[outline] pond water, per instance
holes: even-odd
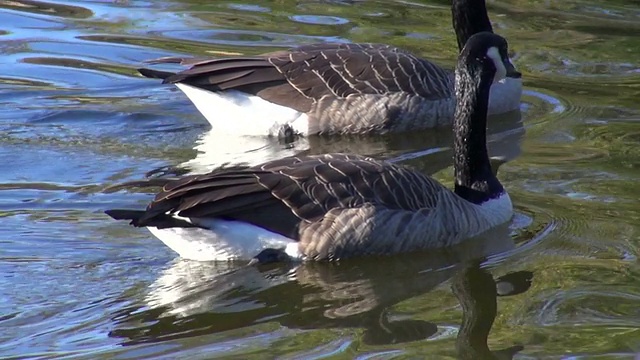
[[[523,73],[525,89],[520,113],[490,119],[490,153],[509,158],[499,176],[513,198],[517,213],[512,223],[473,242],[446,251],[328,264],[258,268],[232,263],[198,263],[181,260],[147,231],[112,220],[102,212],[109,208],[144,206],[153,196],[154,188],[117,189],[117,185],[169,170],[201,171],[226,162],[257,162],[298,152],[347,151],[395,159],[413,165],[451,186],[450,131],[350,139],[308,139],[288,148],[268,139],[228,139],[217,135],[178,89],[138,75],[136,70],[145,60],[172,55],[257,54],[299,44],[326,41],[382,42],[401,46],[451,68],[457,53],[447,1],[195,1],[56,1],[0,0],[0,352],[3,359],[172,359],[176,358],[399,359],[407,358],[632,359],[640,352],[640,189],[640,7],[636,0],[488,1],[494,28],[508,39],[516,67]]]

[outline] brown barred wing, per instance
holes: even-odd
[[[304,157],[293,157],[272,161],[259,166],[224,170],[203,175],[192,175],[167,184],[148,207],[145,214],[140,220],[141,225],[153,218],[169,212],[184,217],[217,217],[242,221],[254,224],[296,239],[300,221],[311,223],[321,220],[331,209],[357,208],[366,204],[385,208],[415,211],[436,206],[436,193],[444,188],[434,180],[404,167],[356,155],[332,154]]]
[[[400,92],[404,92],[431,100],[452,97],[451,77],[449,73],[431,62],[418,58],[410,53],[386,45],[366,44],[341,44],[337,46],[306,46],[287,53],[280,53],[267,59],[284,75],[289,83],[308,98],[319,99],[326,95],[341,98],[356,94],[371,94],[382,95]]]

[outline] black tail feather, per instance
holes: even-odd
[[[161,71],[144,68],[139,68],[138,71],[139,73],[148,78],[153,78],[162,79],[164,80],[171,76],[175,75],[175,73],[165,71]]]
[[[146,226],[156,227],[159,229],[171,228],[175,227],[186,228],[199,227],[184,220],[178,219],[168,215],[164,214],[157,215],[142,222],[140,221],[146,213],[146,211],[138,210],[117,209],[105,210],[105,213],[116,220],[130,220],[129,224],[138,227],[148,227]]]
[[[134,188],[145,189],[156,187],[162,188],[164,186],[169,182],[178,180],[178,177],[169,177],[165,178],[160,177],[156,178],[152,178],[121,183],[108,186],[102,190],[106,193],[111,193],[116,192],[122,190],[133,190]]]
[[[104,212],[111,217],[116,220],[131,220],[130,224],[135,226],[139,220],[145,213],[145,211],[137,210],[115,209],[111,209]]]

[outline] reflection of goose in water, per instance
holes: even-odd
[[[152,170],[148,175],[178,175],[206,173],[226,164],[240,164],[255,165],[271,160],[297,154],[301,155],[331,153],[352,153],[380,158],[401,160],[421,157],[425,160],[420,162],[419,169],[425,173],[432,174],[452,165],[452,156],[453,132],[446,127],[425,131],[367,136],[317,136],[296,139],[293,143],[285,144],[275,138],[222,135],[211,128],[199,136],[194,147],[197,153],[196,157],[178,165]],[[489,120],[487,145],[490,156],[509,161],[519,156],[521,152],[520,146],[525,132],[519,110],[505,114],[491,116]]]
[[[291,143],[284,143],[274,138],[251,136],[242,136],[222,135],[214,130],[210,129],[197,138],[194,148],[197,153],[196,157],[177,166],[153,171],[147,174],[162,173],[173,175],[179,175],[205,173],[222,166],[239,164],[256,165],[274,159],[295,155],[309,150],[308,138],[300,138]]]
[[[363,342],[370,344],[386,344],[425,340],[437,332],[437,326],[429,322],[399,318],[390,312],[390,307],[400,302],[416,296],[429,296],[424,294],[454,276],[454,293],[463,304],[463,323],[458,336],[458,348],[460,352],[482,354],[486,348],[486,338],[495,317],[496,285],[490,275],[478,267],[479,259],[515,248],[509,234],[509,228],[505,226],[496,229],[486,236],[445,251],[435,251],[381,259],[357,259],[340,263],[306,263],[293,267],[260,267],[177,260],[151,287],[145,301],[148,310],[140,311],[138,307],[127,310],[117,316],[117,321],[110,336],[123,339],[123,345],[160,342],[173,339],[212,336],[211,342],[224,340],[222,332],[275,322],[289,329],[360,328],[364,329]],[[525,271],[502,276],[500,282],[509,282],[510,286],[501,285],[499,295],[508,296],[526,291],[530,277]]]
[[[521,271],[507,274],[495,280],[487,270],[480,268],[480,261],[471,261],[454,276],[452,282],[452,289],[462,308],[462,322],[456,340],[456,349],[460,360],[501,360],[512,359],[515,354],[523,349],[523,346],[514,346],[496,351],[491,351],[487,345],[488,336],[497,314],[497,296],[512,296],[527,291],[530,287],[533,274],[528,271]]]

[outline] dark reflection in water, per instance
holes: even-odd
[[[507,226],[503,226],[482,236],[447,250],[411,254],[404,256],[361,259],[339,263],[307,263],[295,265],[275,265],[258,267],[226,263],[199,263],[176,260],[152,286],[145,299],[146,310],[136,307],[123,310],[112,317],[116,325],[110,336],[122,339],[123,345],[158,342],[240,329],[266,322],[276,322],[289,329],[360,328],[364,331],[362,341],[370,345],[395,344],[428,339],[438,332],[438,325],[424,320],[395,319],[389,308],[404,300],[425,294],[442,283],[452,279],[454,293],[462,306],[463,318],[457,337],[456,347],[460,357],[466,359],[494,358],[487,345],[487,337],[496,316],[496,297],[521,294],[529,288],[532,272],[523,271],[507,274],[494,281],[493,276],[479,265],[487,256],[510,251],[514,248]],[[510,356],[523,347],[515,346],[497,353]]]
[[[462,320],[456,340],[456,348],[459,358],[467,360],[478,359],[512,359],[515,354],[525,348],[519,344],[500,350],[491,351],[487,344],[488,336],[497,314],[497,297],[517,295],[527,291],[531,285],[533,273],[529,271],[522,271],[509,273],[494,280],[491,274],[485,269],[481,268],[479,259],[466,264],[452,279],[452,289],[462,308]]]

